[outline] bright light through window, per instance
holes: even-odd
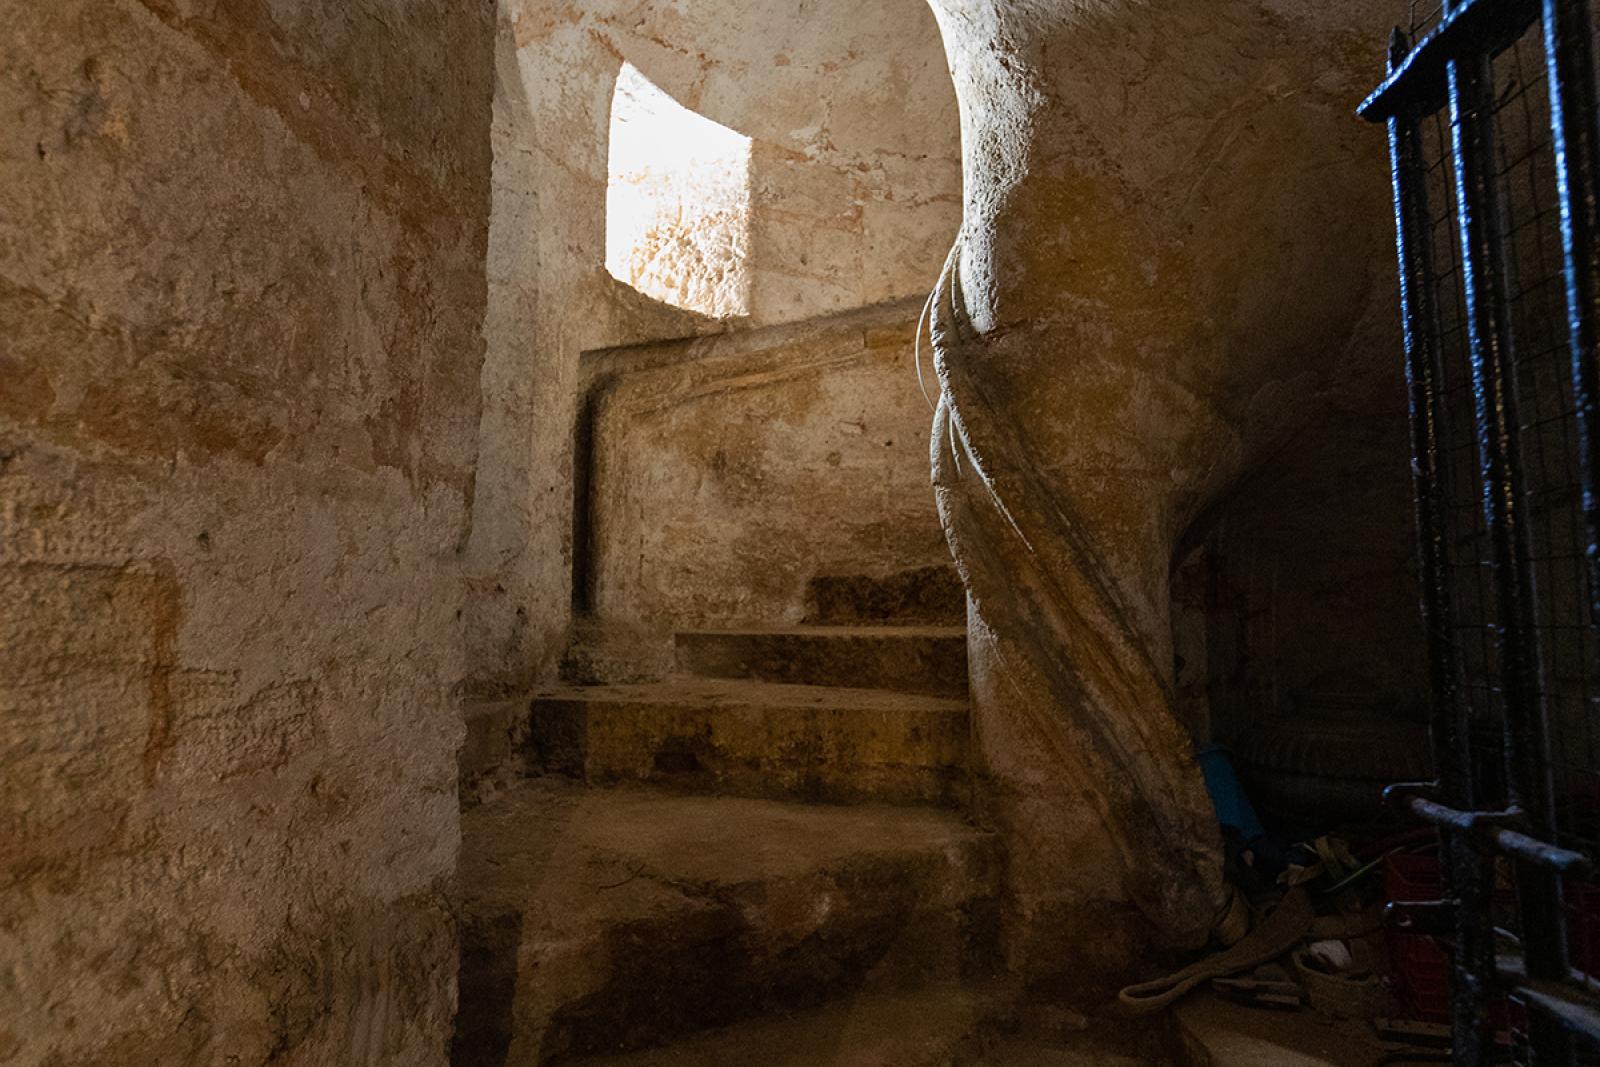
[[[751,139],[682,107],[629,64],[624,64],[616,84],[611,111],[606,234],[606,267],[612,275],[648,296],[672,305],[720,318],[747,314],[750,284],[745,266],[749,237]]]

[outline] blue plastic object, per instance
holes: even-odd
[[[1264,834],[1265,830],[1245,793],[1232,765],[1230,751],[1222,744],[1210,744],[1200,749],[1196,754],[1217,819],[1222,826],[1235,828],[1244,842],[1252,841]]]

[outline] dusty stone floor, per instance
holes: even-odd
[[[775,1067],[1180,1067],[1161,1034],[1096,1034],[1055,1041],[1006,1033],[996,1027],[982,995],[954,988],[847,1001],[818,1011],[762,1021],[710,1034],[679,1046],[590,1062],[590,1067],[746,1067],[752,1063]]]
[[[1174,1015],[1188,1055],[1195,1067],[1369,1067],[1394,1046],[1383,1043],[1367,1023],[1333,1018],[1307,1011],[1285,1012],[1257,1009],[1229,1003],[1202,992],[1194,995],[1174,1007]]]
[[[850,992],[956,981],[984,970],[992,941],[998,866],[995,840],[947,810],[879,805],[811,806],[757,799],[679,795],[641,788],[590,789],[557,780],[534,779],[515,786],[465,816],[461,884],[464,918],[461,1000],[455,1055],[456,1067],[541,1063],[643,1047],[766,1012],[814,1005]]]
[[[463,923],[460,1012],[453,1055],[455,1067],[519,1067],[571,1063],[628,1067],[726,1067],[764,1062],[783,1067],[1120,1067],[1134,1064],[1237,1067],[1350,1067],[1371,1062],[1382,1048],[1359,1031],[1310,1016],[1254,1012],[1198,998],[1178,1012],[1135,1021],[1102,1011],[1093,1018],[1023,997],[1002,961],[1003,868],[999,838],[974,826],[961,789],[969,739],[965,644],[959,626],[907,625],[896,606],[872,624],[681,630],[671,638],[676,674],[651,682],[547,686],[523,701],[486,705],[474,737],[458,887]],[[905,601],[873,586],[865,600]]]
[[[464,819],[462,1009],[453,1063],[458,1067],[576,1063],[596,1067],[1058,1067],[1368,1067],[1388,1048],[1364,1025],[1314,1015],[1248,1009],[1198,993],[1167,1014],[1134,1020],[1107,1013],[1092,1017],[1025,1001],[994,965],[992,917],[998,880],[996,841],[951,810],[878,804],[826,805],[672,792],[640,786],[597,789],[553,777],[514,782]]]

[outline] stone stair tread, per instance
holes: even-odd
[[[678,635],[704,635],[727,636],[747,635],[768,636],[778,635],[834,639],[858,637],[866,639],[921,638],[965,638],[966,626],[954,625],[886,623],[882,624],[858,624],[804,624],[773,626],[724,627],[693,628],[677,631]]]
[[[685,630],[674,634],[674,658],[681,674],[711,678],[739,678],[789,684],[846,686],[957,697],[967,695],[966,630],[959,626],[860,626],[852,625],[755,629]]]
[[[468,910],[510,901],[544,904],[554,925],[579,925],[593,914],[610,921],[635,900],[702,890],[708,887],[737,888],[824,868],[867,855],[893,857],[972,846],[992,841],[992,836],[967,824],[958,814],[943,809],[888,805],[816,806],[761,799],[673,794],[647,788],[591,789],[558,779],[536,778],[516,785],[463,816],[461,896]],[[618,873],[630,877],[626,885],[612,886]],[[608,896],[613,888],[631,891]]]
[[[808,584],[806,622],[864,624],[931,622],[960,626],[966,620],[966,595],[959,575],[952,563],[913,568],[888,574],[826,574],[813,577]]]
[[[812,1010],[763,1017],[710,1032],[662,1048],[579,1060],[573,1067],[748,1067],[755,1063],[768,1067],[948,1067],[969,1062],[984,1017],[983,997],[967,988],[953,986],[909,992],[860,996]]]
[[[462,920],[461,1008],[455,1054],[456,1067],[509,1063],[528,1066],[649,1047],[776,1010],[810,1008],[858,990],[878,992],[993,973],[998,922],[998,843],[947,810],[874,804],[840,807],[668,793],[646,788],[592,789],[559,779],[539,778],[518,783],[464,815],[458,890]]]
[[[1376,1061],[1394,1046],[1386,1045],[1366,1022],[1335,1019],[1308,1011],[1279,1013],[1226,1002],[1203,990],[1176,1004],[1173,1012],[1192,1067],[1364,1067]]]
[[[692,704],[706,707],[821,708],[846,708],[864,710],[926,710],[943,712],[967,707],[967,701],[962,698],[879,689],[768,682],[752,679],[724,679],[683,676],[654,682],[599,685],[563,685],[542,687],[534,692],[534,700],[568,700],[670,704]]]
[[[546,772],[575,776],[596,785],[624,782],[649,783],[682,791],[833,802],[952,803],[963,784],[969,723],[966,700],[886,690],[803,685],[742,679],[677,678],[661,682],[626,685],[553,687],[539,691],[532,700],[531,766]]]
[[[772,1013],[652,1049],[574,1060],[572,1067],[836,1067],[1176,1067],[1163,1025],[1119,1023],[1120,1034],[1087,1033],[1041,1038],[1017,1032],[1008,995],[1000,983],[973,983],[857,996],[805,1011]]]

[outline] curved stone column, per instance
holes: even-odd
[[[1385,5],[1243,0],[931,0],[944,33],[963,113],[966,191],[964,230],[933,301],[933,341],[941,394],[933,439],[934,476],[942,521],[968,589],[979,810],[1009,841],[1008,953],[1021,974],[1099,991],[1156,950],[1199,948],[1229,903],[1217,829],[1186,734],[1173,717],[1168,569],[1182,533],[1244,471],[1263,462],[1337,393],[1339,376],[1393,354],[1383,140],[1351,114],[1382,50]]]

